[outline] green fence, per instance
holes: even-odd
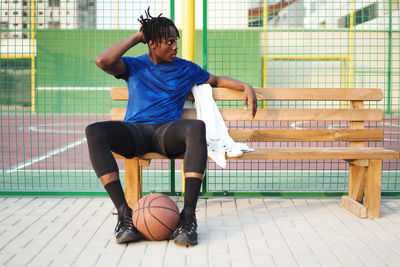
[[[174,0],[141,1],[81,0],[30,0],[1,1],[0,86],[1,128],[0,194],[48,194],[75,195],[79,194],[102,195],[104,191],[90,165],[84,131],[86,125],[99,120],[108,120],[111,107],[110,88],[126,84],[106,74],[95,66],[93,58],[112,44],[126,38],[139,28],[138,18],[149,5],[154,15],[162,14],[175,20],[178,29],[182,28],[182,3]],[[339,1],[317,0],[290,1],[266,0],[229,1],[205,0],[196,2],[196,63],[216,75],[229,76],[246,82],[255,87],[337,88],[342,87],[367,88],[381,88],[384,92],[384,100],[375,105],[385,110],[384,122],[377,125],[385,131],[384,142],[377,145],[399,150],[400,34],[399,0],[374,1],[360,0]],[[209,161],[203,191],[203,195],[224,195],[341,194],[347,190],[347,165],[340,161],[233,161],[224,170]],[[156,160],[144,172],[144,192],[155,191],[171,194],[180,194],[181,161]],[[396,194],[400,192],[399,161],[384,161],[382,187],[383,194]],[[139,56],[147,51],[146,45],[139,45],[126,53],[130,56]],[[269,107],[285,107],[289,103],[276,101],[265,103]],[[310,122],[293,122],[289,127],[313,127]],[[310,107],[316,103],[300,101],[294,105]],[[270,146],[281,146],[286,144],[275,142],[264,144]],[[340,105],[344,103],[324,103],[323,106]],[[122,171],[124,167],[122,161],[118,163]],[[286,127],[277,123],[276,128]]]

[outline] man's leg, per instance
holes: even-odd
[[[130,209],[126,201],[120,180],[119,173],[120,172],[114,172],[103,175],[99,178],[108,194],[113,202],[114,206],[115,206],[119,215],[127,215],[130,213]]]
[[[184,173],[185,177],[185,189],[184,206],[184,210],[186,210],[190,213],[191,213],[195,211],[202,182],[203,174],[192,172],[186,172]]]
[[[128,155],[134,152],[134,141],[128,128],[122,122],[100,122],[89,125],[86,129],[86,132],[91,162],[96,173],[114,204],[118,213],[118,222],[115,230],[115,234],[117,243],[124,243],[136,241],[142,237],[133,225],[131,215],[132,211],[127,204],[121,184],[117,164],[111,152],[112,151],[124,155]]]
[[[184,207],[180,215],[180,222],[176,230],[173,235],[175,244],[189,246],[197,245],[198,241],[197,232],[197,221],[195,211],[202,182],[203,174],[195,173],[185,173],[185,186],[184,203]],[[197,176],[201,175],[201,177]]]
[[[207,157],[207,147],[205,135],[205,126],[202,121],[194,120],[180,120],[173,123],[168,129],[165,134],[164,142],[166,154],[176,156],[185,153],[184,159],[185,161],[184,171],[185,175],[185,190],[184,207],[181,213],[181,219],[178,227],[174,234],[174,239],[176,244],[185,245],[197,245],[197,222],[195,214],[196,207],[204,173],[206,167]]]

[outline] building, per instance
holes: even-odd
[[[0,20],[1,26],[0,30],[2,39],[6,38],[11,39],[29,39],[32,31],[38,29],[96,29],[96,0],[36,0],[34,8],[30,5],[32,1],[24,0],[0,0],[1,15]],[[32,16],[35,16],[32,22]]]

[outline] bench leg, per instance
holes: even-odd
[[[140,159],[138,158],[134,158],[130,159],[126,159],[125,162],[125,197],[129,207],[133,209],[138,201],[142,196],[142,166],[139,165]]]
[[[350,164],[349,169],[348,193],[349,197],[359,202],[362,202],[364,190],[365,179],[366,167],[361,167]]]
[[[380,214],[381,186],[382,164],[382,160],[370,160],[368,166],[357,166],[350,164],[349,171],[349,191],[348,196],[342,196],[342,205],[360,218],[379,218]]]
[[[366,207],[362,204],[364,190],[365,180],[366,166],[357,166],[350,163],[349,166],[348,194],[348,196],[342,196],[342,206],[350,211],[355,215],[360,218],[367,218],[367,211]]]
[[[380,216],[381,189],[382,165],[382,160],[370,160],[370,164],[367,169],[365,177],[364,196],[364,204],[367,209],[367,218],[379,218]]]

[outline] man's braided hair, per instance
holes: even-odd
[[[162,13],[156,17],[150,16],[150,6],[145,12],[146,17],[140,16],[140,19],[138,19],[142,26],[142,31],[147,44],[150,40],[157,44],[161,43],[165,40],[167,40],[170,35],[170,25],[174,28],[179,39],[179,33],[176,27],[172,21],[165,17],[161,17]]]

